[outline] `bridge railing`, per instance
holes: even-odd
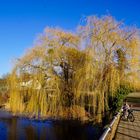
[[[110,123],[105,129],[103,133],[100,137],[99,140],[112,140],[115,135],[116,130],[120,119],[120,112],[118,112],[116,116],[115,115]]]

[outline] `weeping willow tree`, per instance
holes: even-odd
[[[76,33],[67,32],[57,28],[46,28],[43,34],[39,38],[33,48],[27,51],[25,55],[17,61],[9,80],[10,94],[10,98],[9,102],[11,110],[16,113],[18,112],[25,113],[38,117],[67,118],[82,119],[89,116],[95,119],[96,121],[101,122],[103,114],[109,109],[109,97],[113,97],[116,96],[116,91],[122,83],[128,81],[128,73],[131,73],[134,68],[134,63],[138,65],[139,55],[135,53],[139,48],[139,39],[138,30],[126,27],[120,22],[118,22],[113,18],[109,16],[105,16],[100,18],[91,16],[86,18],[83,22],[83,24],[78,27],[78,32]]]

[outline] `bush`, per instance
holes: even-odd
[[[117,90],[115,96],[116,94],[116,96],[112,98],[111,96],[109,99],[109,106],[113,112],[114,112],[118,111],[121,107],[123,103],[123,101],[129,93],[133,91],[133,87],[132,89],[129,85],[120,85],[120,86]]]

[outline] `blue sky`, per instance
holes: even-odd
[[[24,53],[26,49],[33,46],[33,43],[39,33],[43,32],[43,31],[46,26],[50,26],[52,27],[57,26],[69,30],[75,30],[78,24],[80,19],[84,16],[92,15],[96,15],[101,16],[109,13],[113,16],[118,20],[124,20],[125,24],[130,25],[135,25],[140,27],[140,15],[139,17],[140,9],[140,0],[0,0],[0,75],[6,74],[6,73],[10,72],[14,59],[20,57]]]

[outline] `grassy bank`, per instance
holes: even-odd
[[[130,93],[127,97],[128,102],[132,103],[136,103],[140,104],[140,92],[132,92],[134,93]]]

